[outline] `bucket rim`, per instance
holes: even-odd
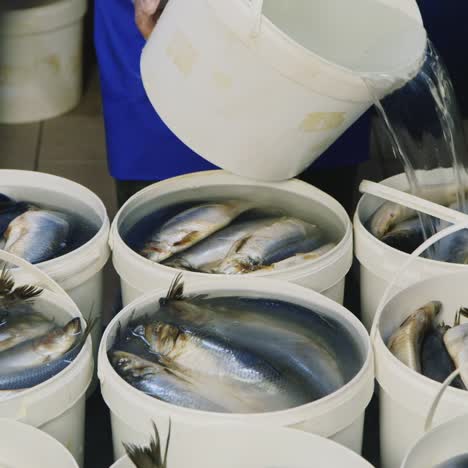
[[[371,400],[374,387],[374,356],[369,334],[363,324],[348,310],[340,304],[316,292],[294,284],[287,284],[287,299],[277,292],[285,288],[283,281],[260,278],[255,279],[255,283],[239,278],[235,280],[226,278],[217,283],[206,281],[191,281],[187,286],[187,292],[223,292],[241,290],[248,292],[267,293],[279,300],[286,300],[298,304],[301,299],[318,304],[326,310],[321,312],[327,315],[337,314],[348,323],[348,330],[354,335],[354,339],[359,342],[364,354],[360,369],[351,380],[334,392],[318,400],[296,407],[284,410],[261,413],[238,414],[234,413],[216,413],[181,407],[163,402],[143,393],[129,384],[119,376],[108,359],[107,353],[110,336],[122,320],[126,320],[129,316],[140,308],[152,303],[156,302],[167,294],[167,288],[155,290],[145,294],[122,309],[108,325],[102,337],[98,354],[98,376],[101,381],[104,399],[106,400],[107,377],[126,390],[127,395],[132,396],[132,405],[138,401],[138,407],[156,403],[161,408],[166,408],[168,413],[177,412],[177,418],[190,417],[196,419],[209,416],[210,420],[223,420],[236,421],[240,420],[261,421],[266,424],[269,420],[284,419],[283,425],[299,424],[307,417],[301,414],[306,409],[310,412],[315,411],[314,418],[319,418],[330,410],[330,405],[339,403],[338,407],[349,402],[362,392],[362,388],[372,387],[364,405],[354,408],[355,413],[362,413]],[[335,433],[350,425],[347,419]]]

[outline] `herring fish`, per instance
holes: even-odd
[[[424,234],[419,217],[415,217],[398,224],[389,231],[389,232],[382,236],[381,241],[390,246],[406,253],[410,254],[425,241]]]
[[[33,207],[30,204],[25,202],[17,202],[4,194],[0,194],[0,237],[2,237],[9,225],[13,220],[27,211]]]
[[[29,262],[35,264],[47,261],[60,255],[63,250],[66,246],[70,229],[70,225],[64,214],[47,210],[41,210],[37,209],[28,211],[14,219],[9,225],[4,234],[5,242],[4,250],[24,259]]]
[[[293,255],[318,248],[324,243],[322,234],[318,227],[295,218],[283,217],[271,225],[258,230],[250,236],[241,239],[221,264],[218,272],[225,274],[239,274],[255,270],[282,260]]]
[[[193,377],[189,371],[182,372],[156,361],[157,357],[153,356],[154,362],[133,354],[121,351],[109,351],[109,359],[117,373],[129,384],[148,395],[170,404],[187,408],[219,413],[240,412],[242,402],[237,399],[231,399],[208,379],[203,382]]]
[[[434,468],[468,468],[468,453],[464,454],[462,454],[454,457],[446,461],[435,466]]]
[[[449,354],[445,346],[444,339],[444,335],[451,328],[444,325],[439,325],[431,330],[423,340],[421,354],[421,360],[422,374],[427,377],[438,382],[443,383],[455,369],[455,367]],[[452,385],[457,388],[463,389],[465,388],[462,382],[457,378]]]
[[[306,403],[307,399],[304,394],[290,377],[286,379],[274,366],[257,355],[229,341],[194,330],[160,322],[148,325],[143,330],[147,341],[152,351],[162,356],[182,368],[189,369],[198,375],[205,375],[216,381],[235,389],[238,395],[244,395],[244,401],[252,402],[251,406],[261,407],[265,411],[279,410],[297,406]]]
[[[272,264],[271,267],[265,267],[265,269],[271,268],[277,270],[288,268],[314,261],[323,256],[335,248],[337,244],[333,243],[328,243],[310,252],[304,253],[299,253],[295,255],[285,259]]]
[[[175,268],[206,273],[216,273],[218,266],[226,257],[237,241],[251,234],[262,227],[272,224],[276,218],[269,218],[250,220],[234,224],[221,230],[187,250],[170,258],[164,264]]]
[[[423,340],[433,325],[433,321],[440,312],[442,307],[441,302],[433,301],[420,308],[409,316],[389,339],[388,343],[388,347],[392,353],[402,362],[407,366],[421,374],[421,348]]]
[[[389,232],[393,227],[402,222],[417,216],[417,214],[413,209],[391,202],[385,202],[380,206],[372,216],[369,223],[369,229],[372,234],[379,239]],[[423,187],[420,192],[419,197],[441,205],[448,206],[457,200],[457,191],[455,186],[444,184],[434,184]]]
[[[41,314],[32,312],[28,313],[18,313],[12,314],[6,318],[2,325],[0,323],[0,353],[9,349],[19,344],[44,335],[50,331],[55,327],[54,323]]]
[[[230,200],[223,202],[202,204],[189,209],[182,212],[172,218],[154,232],[151,235],[140,253],[146,258],[157,263],[164,261],[173,255],[189,248],[216,232],[225,227],[240,215],[253,207],[250,203],[238,200]]]
[[[164,451],[164,456],[161,451],[161,445],[159,432],[155,424],[153,422],[153,430],[154,434],[150,441],[149,445],[146,447],[142,447],[132,444],[127,444],[123,443],[124,448],[129,458],[135,466],[135,468],[167,468],[167,459],[171,433],[171,424],[169,427],[165,450]]]
[[[16,390],[29,388],[45,381],[64,369],[77,355],[90,330],[89,326],[85,334],[82,333],[81,322],[80,318],[75,318],[62,327],[56,327],[45,335],[22,343],[14,347],[0,353],[0,367],[2,371],[0,375],[0,390]]]
[[[340,366],[350,354],[348,349],[344,357],[340,358],[328,340],[335,339],[337,346],[343,342],[343,338],[330,322],[322,316],[308,313],[308,327],[290,320],[276,304],[266,315],[256,302],[234,300],[224,297],[217,301],[209,301],[201,297],[185,297],[183,293],[183,285],[180,274],[170,289],[166,298],[161,299],[160,314],[167,314],[167,320],[211,335],[220,336],[244,349],[257,353],[259,349],[256,344],[261,343],[262,355],[269,360],[285,375],[294,375],[295,380],[300,378],[304,383],[302,388],[307,391],[307,397],[310,401],[320,398],[341,388],[346,382],[345,376]],[[150,323],[150,329],[146,331],[148,338],[152,336]],[[352,367],[345,363],[346,370]]]

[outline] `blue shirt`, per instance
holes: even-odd
[[[120,180],[160,180],[191,172],[217,168],[199,156],[182,143],[167,127],[159,117],[146,96],[141,79],[139,65],[141,52],[145,43],[134,22],[134,8],[131,0],[95,0],[95,42],[100,72],[109,169],[112,176]],[[316,168],[330,168],[354,165],[368,158],[370,126],[368,113],[356,123],[313,164]]]

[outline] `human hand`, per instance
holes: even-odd
[[[167,2],[159,0],[134,0],[135,14],[135,22],[139,30],[145,39],[148,39],[156,24],[162,12],[162,6]]]

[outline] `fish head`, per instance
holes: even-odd
[[[153,262],[158,263],[164,260],[167,256],[167,249],[161,243],[157,243],[149,242],[145,246],[140,252],[143,257]]]
[[[145,376],[149,372],[154,372],[157,368],[157,363],[151,363],[140,357],[134,354],[122,351],[109,351],[108,356],[113,367],[118,374],[128,379],[139,379]]]
[[[68,322],[65,326],[56,328],[39,341],[37,348],[38,352],[49,355],[59,355],[64,354],[74,346],[81,334],[82,330],[80,317],[76,317]]]
[[[163,356],[168,356],[172,354],[176,347],[180,338],[184,335],[183,334],[179,327],[171,324],[160,322],[154,322],[149,324],[145,328],[145,338],[152,351],[162,355]]]

